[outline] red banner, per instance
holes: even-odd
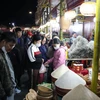
[[[66,0],[67,6],[67,10],[70,10],[80,5],[85,1],[83,0]]]

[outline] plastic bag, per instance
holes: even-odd
[[[36,90],[30,89],[29,92],[28,92],[23,100],[37,100],[37,93],[34,91]]]
[[[39,72],[40,73],[45,73],[46,71],[46,66],[45,68],[44,64],[42,64],[40,69]]]

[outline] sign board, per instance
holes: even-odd
[[[85,1],[83,0],[66,0],[67,6],[67,10],[71,10],[76,7],[80,5]]]

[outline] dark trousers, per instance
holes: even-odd
[[[47,82],[50,83],[51,83],[51,74],[53,71],[53,63],[50,63],[47,71]]]
[[[1,100],[6,100],[8,98],[5,96],[1,98],[0,99]]]

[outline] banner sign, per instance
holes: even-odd
[[[71,10],[76,7],[80,5],[85,1],[83,0],[66,0],[67,6],[67,10]]]

